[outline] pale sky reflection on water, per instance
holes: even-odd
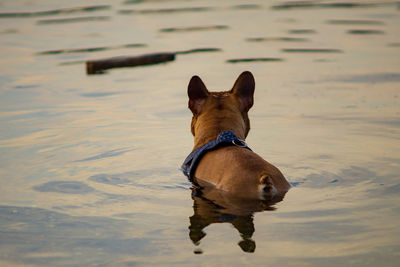
[[[119,1],[108,2],[109,8],[88,11],[19,17],[5,17],[4,13],[33,12],[63,8],[104,5],[93,1],[43,1],[3,1],[0,5],[0,200],[0,264],[6,266],[29,265],[39,266],[98,265],[126,266],[135,265],[224,265],[347,266],[395,266],[400,259],[399,203],[400,143],[400,95],[399,91],[400,57],[398,48],[400,23],[398,5],[393,3],[372,6],[271,9],[279,1],[140,1],[130,4]],[[192,194],[191,185],[178,169],[194,144],[189,129],[191,115],[187,107],[186,87],[191,75],[199,75],[210,90],[228,90],[243,70],[250,70],[256,78],[255,104],[249,114],[252,128],[246,141],[252,149],[279,168],[294,186],[282,201],[266,208],[265,212],[230,214],[200,195]],[[221,48],[221,52],[208,52],[177,55],[175,61],[159,65],[111,70],[103,75],[86,75],[84,61],[126,55],[139,55],[147,53],[183,51],[198,48]],[[108,15],[108,20],[42,24],[40,20]],[[43,51],[110,46],[104,51],[39,55]],[[261,59],[265,61],[229,63],[231,59]],[[353,30],[374,30],[384,33],[355,34]],[[171,8],[208,7],[203,8],[171,12]],[[125,15],[118,11],[127,9],[136,11]],[[134,43],[146,44],[136,47],[123,46]],[[299,41],[287,38],[304,38]]]

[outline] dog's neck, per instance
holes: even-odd
[[[194,146],[193,150],[198,148],[202,146],[211,141],[215,140],[221,132],[226,131],[231,131],[240,139],[245,140],[247,133],[243,121],[237,120],[233,120],[226,124],[226,121],[218,119],[219,118],[212,117],[205,123],[195,123],[194,128]]]

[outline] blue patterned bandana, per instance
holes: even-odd
[[[191,152],[185,160],[181,167],[181,171],[187,176],[190,182],[195,183],[193,179],[195,171],[202,157],[209,151],[214,150],[220,147],[225,146],[233,145],[246,148],[251,150],[247,145],[244,140],[239,139],[232,131],[223,131],[218,135],[217,139],[214,140],[198,148]]]

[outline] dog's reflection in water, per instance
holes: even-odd
[[[200,187],[192,187],[192,198],[194,201],[193,207],[194,213],[190,218],[189,235],[193,243],[197,246],[200,244],[200,240],[204,238],[207,234],[202,230],[213,223],[230,223],[237,229],[242,239],[238,244],[243,251],[250,253],[254,252],[256,248],[256,244],[252,237],[255,230],[253,219],[254,212],[271,211],[275,209],[273,205],[282,200],[284,196],[268,200],[246,199],[238,198],[224,191],[219,190],[212,186],[204,186]],[[197,249],[194,253],[199,254],[203,252]]]

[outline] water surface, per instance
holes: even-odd
[[[43,1],[1,1],[0,13],[0,264],[6,266],[84,266],[95,265],[130,266],[134,265],[237,266],[273,265],[294,266],[397,266],[400,259],[400,195],[400,56],[399,46],[400,14],[396,3],[302,1],[297,4],[274,1],[141,1],[70,1]],[[229,90],[240,73],[249,69],[256,78],[255,104],[249,113],[252,126],[247,142],[251,148],[281,170],[293,186],[283,200],[275,203],[249,203],[225,196],[212,200],[207,193],[195,191],[178,169],[194,143],[189,130],[191,115],[187,107],[186,87],[192,75],[199,75],[210,90]],[[86,75],[85,61],[124,56],[136,56],[153,53],[176,53],[175,60],[167,63],[129,68],[115,68],[102,75]]]

